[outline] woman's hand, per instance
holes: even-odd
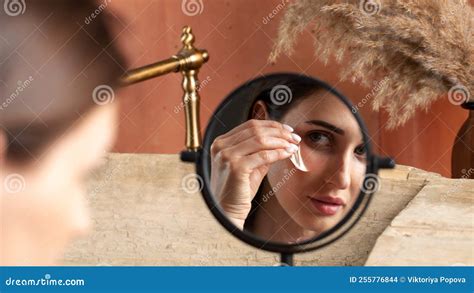
[[[223,135],[216,138],[211,147],[211,188],[221,206],[232,222],[242,229],[245,221],[250,211],[252,199],[254,198],[263,179],[267,173],[271,164],[280,160],[289,158],[297,149],[297,144],[302,140],[299,136],[293,133],[293,129],[289,126],[270,120],[249,120]]]

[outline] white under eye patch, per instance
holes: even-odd
[[[290,158],[291,161],[297,169],[304,172],[308,172],[309,171],[305,164],[301,155],[301,150],[299,145],[296,147],[298,147],[297,151],[292,154]]]

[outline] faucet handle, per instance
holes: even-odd
[[[192,28],[189,26],[184,26],[182,32],[181,41],[183,44],[184,48],[190,50],[194,49],[194,45],[195,39],[194,35],[192,32]]]
[[[209,53],[205,50],[201,50],[194,47],[195,37],[190,26],[185,26],[182,31],[181,41],[183,45],[182,49],[175,56],[179,61],[180,66],[179,71],[194,70],[198,70],[204,63],[208,62],[209,58]]]

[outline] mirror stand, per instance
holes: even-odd
[[[293,254],[291,253],[281,253],[280,264],[280,266],[293,266]]]
[[[374,156],[375,158],[375,162],[377,166],[378,169],[394,169],[396,165],[395,161],[393,158],[389,157],[384,157]]]

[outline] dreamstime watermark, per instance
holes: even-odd
[[[365,14],[369,16],[372,16],[379,13],[380,12],[382,8],[381,1],[379,0],[360,0],[359,5],[359,9]]]
[[[203,189],[204,183],[202,177],[196,174],[192,173],[183,177],[181,181],[181,186],[184,191],[189,194],[193,194],[199,192]]]
[[[271,190],[268,192],[264,194],[263,193],[262,200],[264,202],[266,202],[272,197],[276,194],[276,192],[282,188],[286,182],[288,182],[291,177],[296,173],[296,168],[292,168],[290,171],[286,170],[285,174],[280,181],[278,181],[276,185],[272,186]]]
[[[88,25],[95,20],[94,19],[102,13],[112,1],[113,0],[103,0],[103,3],[98,6],[97,9],[84,19],[84,23],[87,25]]]
[[[447,193],[443,193],[441,197],[441,201],[446,201],[450,194],[458,191],[459,189],[459,187],[462,182],[461,180],[456,180],[454,184],[445,192]],[[473,179],[474,177],[474,168],[470,168],[468,169],[462,169],[461,172],[463,175],[459,178],[457,179]]]
[[[384,85],[386,83],[390,80],[388,79],[390,78],[386,77],[385,78],[379,81],[375,81],[371,91],[359,102],[355,105],[352,106],[352,113],[354,113],[354,114],[366,105]]]
[[[375,174],[370,173],[365,175],[361,186],[361,191],[367,194],[371,194],[379,191],[381,187],[380,177]]]
[[[207,76],[206,79],[205,79],[199,83],[197,87],[197,91],[199,92],[209,84],[212,80],[213,79],[209,76]],[[173,111],[176,115],[177,114],[182,110],[184,109],[186,104],[189,103],[190,100],[186,100],[185,102],[182,101],[179,105],[175,106]]]
[[[89,193],[91,197],[95,196],[103,190],[104,188],[113,178],[121,168],[121,166],[119,165],[112,168],[106,168],[105,173],[104,175],[99,178],[101,179],[99,184],[94,187]]]
[[[115,98],[115,93],[111,86],[105,85],[99,85],[94,89],[92,95],[93,102],[100,106],[112,103],[113,102]]]
[[[208,85],[212,80],[213,79],[209,76],[207,76],[204,80],[200,81],[198,85],[197,84],[197,89],[198,93],[200,91]]]
[[[204,5],[202,0],[182,0],[182,3],[181,8],[184,14],[188,16],[195,16],[201,14],[203,14],[202,13],[204,9]]]
[[[272,103],[278,106],[282,106],[282,105],[291,103],[293,97],[291,89],[288,86],[284,85],[278,85],[273,87],[270,93],[270,98]]]
[[[289,2],[289,0],[281,0],[281,3],[276,6],[272,11],[272,12],[267,15],[263,17],[262,22],[265,25],[269,23],[280,11],[282,11]]]
[[[85,279],[53,279],[50,274],[45,274],[45,276],[39,279],[14,279],[10,277],[5,280],[5,285],[8,286],[85,286]]]
[[[444,11],[444,12],[441,16],[439,21],[440,25],[448,25],[449,20],[451,19],[456,20],[457,18],[457,14],[454,10],[450,10],[448,11]]]
[[[34,79],[31,75],[27,80],[23,81],[18,81],[17,83],[17,87],[14,92],[11,93],[10,96],[5,99],[0,105],[0,111],[2,111],[9,107],[8,106],[14,102],[16,98],[20,96],[21,93],[29,87],[34,80]]]
[[[12,17],[21,15],[25,13],[26,11],[26,4],[25,0],[4,0],[4,10],[7,15]]]
[[[451,87],[449,91],[448,92],[448,100],[454,105],[458,106],[466,102],[470,99],[470,93],[466,86],[461,85],[457,85],[452,87]]]
[[[25,179],[22,175],[15,173],[6,176],[3,181],[3,187],[6,192],[10,194],[14,194],[19,193],[25,190],[26,186],[26,181]]]
[[[467,170],[466,169],[462,169],[461,172],[464,175],[460,178],[463,179],[469,179],[474,178],[474,168],[471,168]]]

